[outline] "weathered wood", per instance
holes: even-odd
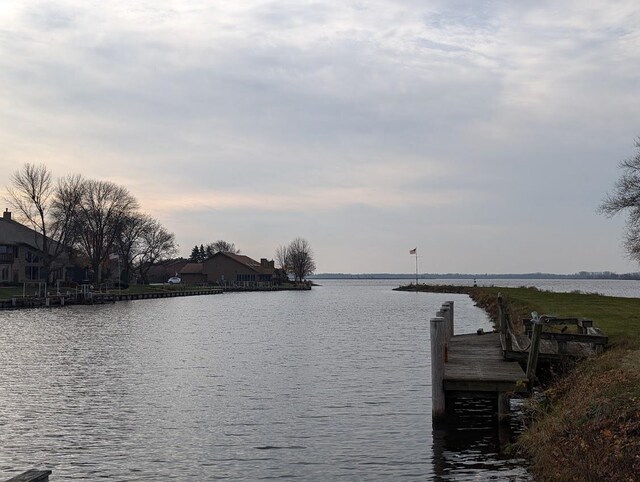
[[[497,300],[498,310],[498,329],[501,335],[501,345],[503,346],[504,352],[512,351],[512,344],[511,331],[509,325],[508,315],[501,295],[499,295]]]
[[[446,301],[448,302],[444,302],[449,306],[450,315],[449,330],[449,338],[453,337],[454,335],[455,318],[454,313],[454,301]]]
[[[535,378],[537,366],[542,331],[543,325],[540,323],[536,323],[533,325],[533,329],[527,364],[526,376],[531,385]]]
[[[526,392],[526,378],[524,373],[517,362],[506,361],[503,357],[498,332],[479,336],[474,334],[462,335],[456,335],[449,341],[449,360],[445,367],[443,384],[446,391],[491,392]]]
[[[442,314],[436,316],[442,316],[445,321],[445,338],[447,342],[450,338],[451,326],[451,318],[450,309],[447,304],[442,304],[441,309],[437,312]]]
[[[48,482],[49,476],[52,472],[51,470],[40,470],[32,469],[5,481],[8,482]]]
[[[497,401],[498,409],[498,422],[505,422],[509,420],[510,416],[510,411],[509,394],[504,392],[499,392]]]
[[[443,382],[445,361],[444,357],[445,353],[445,340],[446,336],[445,329],[445,321],[443,317],[436,317],[430,319],[431,355],[432,406],[432,418],[437,421],[444,419],[446,407],[445,398],[445,394]]]

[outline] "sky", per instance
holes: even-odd
[[[303,236],[313,247],[318,272],[414,272],[416,263],[408,250],[418,247],[420,272],[504,273],[602,271],[638,271],[621,246],[624,216],[608,219],[595,211],[620,174],[619,162],[634,155],[634,141],[640,134],[640,11],[637,1],[484,1],[374,0],[362,1],[246,0],[236,2],[194,0],[114,1],[1,1],[0,6],[0,189],[9,184],[9,175],[24,163],[44,163],[57,177],[73,173],[125,185],[145,210],[176,235],[181,254],[188,257],[193,246],[225,238],[252,258],[273,257],[277,246]]]

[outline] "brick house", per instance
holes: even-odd
[[[44,276],[42,249],[42,235],[34,230],[13,220],[11,213],[7,208],[0,219],[0,283],[45,282]],[[65,281],[69,270],[73,268],[70,262],[69,250],[65,249],[51,266],[52,277],[53,281]],[[52,245],[49,251],[52,255],[57,245]]]

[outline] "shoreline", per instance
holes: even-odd
[[[168,289],[164,286],[141,291],[129,292],[125,289],[120,292],[112,290],[108,292],[73,293],[61,295],[51,295],[47,297],[19,296],[0,298],[0,310],[16,310],[23,309],[63,307],[73,305],[87,305],[106,304],[124,301],[131,301],[192,296],[212,295],[225,293],[252,292],[295,291],[306,291],[311,290],[311,283],[295,285],[262,287],[208,287],[174,288]]]

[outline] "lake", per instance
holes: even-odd
[[[52,481],[107,478],[111,480],[246,480],[298,478],[304,480],[531,480],[521,461],[503,457],[498,447],[510,438],[490,423],[435,430],[431,423],[429,347],[429,320],[446,300],[455,300],[456,334],[492,328],[486,315],[464,295],[392,292],[404,280],[323,280],[309,292],[226,293],[222,295],[122,302],[118,304],[0,312],[0,480],[33,467],[53,469]]]

